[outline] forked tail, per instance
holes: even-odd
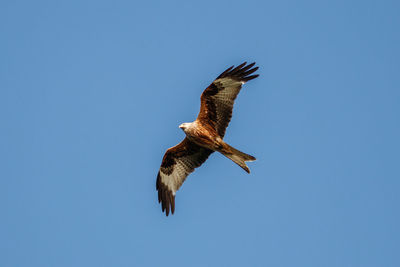
[[[257,159],[256,158],[248,154],[242,152],[225,143],[224,143],[223,147],[220,151],[222,154],[230,159],[242,168],[248,173],[250,173],[250,169],[248,167],[245,162],[248,161],[254,161]]]

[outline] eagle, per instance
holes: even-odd
[[[164,156],[157,176],[156,185],[156,189],[158,192],[158,200],[162,207],[162,211],[168,216],[170,212],[173,214],[175,210],[175,195],[187,177],[196,168],[203,164],[212,153],[216,151],[224,155],[238,165],[248,173],[251,172],[245,162],[257,160],[256,158],[240,151],[234,148],[223,141],[226,129],[231,119],[234,102],[243,84],[250,80],[257,78],[259,75],[252,75],[259,67],[254,67],[255,63],[248,64],[245,62],[236,67],[232,66],[227,69],[218,76],[203,92],[201,96],[201,105],[199,114],[195,121],[188,123],[183,123],[179,126],[187,136],[179,144],[168,149]]]

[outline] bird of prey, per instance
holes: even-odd
[[[158,201],[161,202],[162,210],[168,217],[170,210],[173,215],[175,208],[175,195],[177,191],[191,172],[205,162],[209,155],[215,151],[219,152],[231,160],[242,168],[248,173],[251,173],[245,162],[257,160],[256,158],[240,151],[234,148],[223,141],[225,131],[231,119],[234,101],[240,91],[243,84],[259,76],[260,75],[249,75],[256,71],[259,67],[254,67],[255,63],[248,64],[245,62],[236,67],[232,66],[219,75],[204,91],[201,96],[201,104],[200,111],[196,120],[190,123],[182,123],[179,127],[185,132],[186,136],[182,142],[175,146],[168,149],[163,157],[160,169],[157,176],[156,187],[158,191]]]

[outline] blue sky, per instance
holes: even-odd
[[[399,3],[395,1],[140,1],[88,1],[1,1],[0,6],[0,212],[0,265],[9,267],[82,266],[355,266],[400,266],[399,169],[400,60]],[[196,119],[201,91],[226,68],[244,62],[257,61],[260,77],[246,84],[236,102],[233,119],[225,137],[226,142],[259,159],[249,165],[253,173],[249,175],[221,155],[213,154],[205,164],[191,175],[177,194],[175,215],[167,217],[161,212],[155,189],[156,174],[166,149],[180,142],[185,135],[177,125]]]

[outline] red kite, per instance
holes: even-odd
[[[158,191],[158,200],[162,205],[162,210],[168,217],[170,210],[173,215],[175,208],[175,194],[185,180],[187,176],[203,163],[204,163],[211,153],[218,151],[238,165],[248,173],[251,173],[245,162],[257,160],[252,156],[244,153],[232,147],[223,141],[225,131],[231,119],[234,101],[240,91],[243,84],[259,76],[260,75],[249,75],[256,71],[258,67],[253,68],[255,62],[246,66],[246,62],[235,68],[231,67],[226,70],[217,77],[204,91],[201,96],[201,105],[199,114],[196,120],[190,123],[182,123],[179,127],[185,132],[186,136],[182,142],[175,146],[168,149],[163,158],[160,169],[157,176],[156,187]]]

